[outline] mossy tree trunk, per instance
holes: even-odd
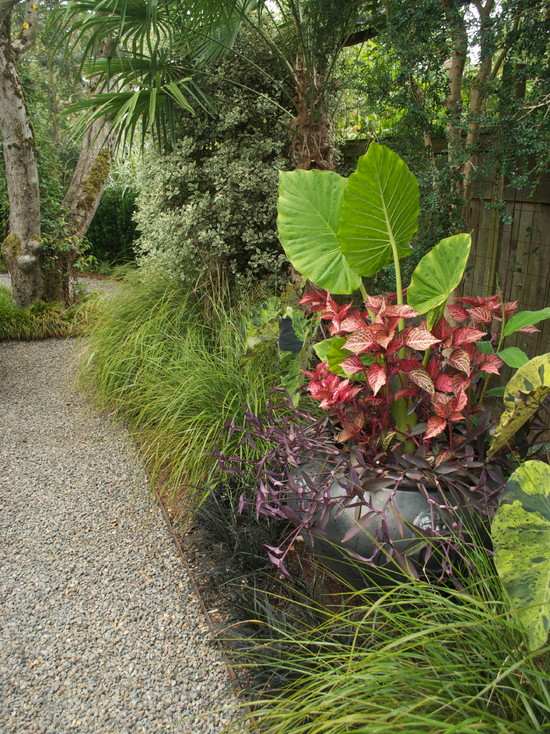
[[[14,298],[19,305],[27,305],[43,297],[45,284],[40,247],[41,228],[39,180],[34,136],[27,112],[24,96],[16,65],[18,57],[30,42],[34,17],[28,17],[22,27],[20,37],[13,41],[11,36],[12,10],[17,0],[0,5],[0,127],[9,201],[9,233],[2,245],[2,252],[12,279]]]
[[[87,129],[80,151],[79,158],[63,201],[63,205],[67,218],[67,231],[71,237],[80,238],[84,237],[91,223],[99,205],[110,172],[111,156],[111,124],[100,118]]]
[[[72,267],[79,251],[79,245],[85,235],[99,204],[109,173],[111,157],[110,139],[112,126],[104,120],[99,120],[88,129],[83,140],[77,165],[63,202],[66,213],[65,241],[46,246],[41,240],[41,220],[39,178],[35,141],[17,68],[18,59],[33,43],[37,29],[36,18],[38,7],[35,0],[27,1],[25,18],[17,33],[11,13],[20,0],[0,0],[0,129],[5,166],[9,204],[9,232],[2,245],[2,252],[11,277],[14,300],[23,307],[39,300],[69,303],[71,299],[70,279]],[[106,43],[107,52],[111,44]]]

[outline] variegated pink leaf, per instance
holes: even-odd
[[[487,307],[483,306],[480,306],[469,309],[469,316],[474,323],[491,323],[493,319],[493,314],[491,310]]]
[[[503,362],[498,356],[494,354],[489,355],[485,355],[482,361],[479,366],[480,371],[487,373],[499,375]]]
[[[356,355],[354,355],[349,357],[342,361],[341,366],[345,372],[351,375],[355,374],[364,370],[365,368],[359,357]]]
[[[380,389],[386,384],[387,378],[386,370],[384,366],[377,364],[372,364],[367,371],[367,380],[375,396],[376,396]]]
[[[377,345],[371,327],[363,327],[349,336],[344,345],[344,348],[356,354],[360,354],[365,352]]]
[[[427,429],[424,434],[424,438],[427,439],[434,438],[445,430],[447,423],[445,419],[437,416],[433,416],[428,419],[427,424]]]
[[[403,319],[412,318],[418,316],[417,312],[410,306],[406,304],[396,305],[391,305],[386,307],[384,315],[388,317],[395,318],[405,318]]]
[[[453,350],[448,359],[449,364],[455,368],[463,372],[469,376],[471,369],[470,355],[463,349],[459,348]]]
[[[454,321],[461,322],[468,320],[468,311],[461,306],[454,304],[449,304],[447,307],[447,311],[449,315]]]
[[[434,384],[432,380],[427,371],[421,368],[411,370],[408,374],[408,377],[413,383],[417,385],[423,390],[431,395],[433,395],[435,391]]]
[[[474,343],[482,339],[486,336],[486,332],[474,328],[466,327],[457,328],[454,332],[452,339],[454,346],[461,346],[470,343]]]
[[[452,393],[455,391],[455,387],[453,377],[447,374],[442,373],[436,378],[435,385],[436,390],[445,393]]]
[[[440,341],[440,340],[433,336],[424,325],[411,328],[405,336],[405,344],[409,347],[416,350],[424,351]]]

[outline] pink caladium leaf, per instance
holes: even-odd
[[[377,325],[373,326],[374,336],[375,340],[384,350],[388,348],[389,344],[393,341],[396,324],[391,326],[387,329],[380,327],[377,328]]]
[[[452,376],[448,374],[442,373],[435,379],[435,389],[440,392],[447,393],[455,393],[455,384]]]
[[[452,336],[452,342],[454,346],[462,346],[469,343],[474,343],[481,340],[486,336],[486,332],[474,328],[466,327],[462,327],[455,330]]]
[[[367,325],[365,321],[362,317],[359,311],[353,311],[341,321],[339,329],[340,333],[351,333],[355,331],[366,327]]]
[[[428,330],[424,325],[421,325],[416,327],[412,327],[405,336],[405,344],[409,347],[416,350],[424,351],[441,341],[432,334]]]
[[[434,384],[430,376],[426,370],[421,368],[417,368],[408,372],[408,377],[413,383],[417,385],[423,390],[431,395],[433,395],[435,391]]]
[[[326,309],[327,297],[328,293],[322,289],[310,288],[304,294],[298,303],[304,306],[308,310],[312,312],[322,311]]]
[[[382,365],[374,364],[367,369],[367,380],[375,396],[376,396],[380,389],[386,384],[387,378],[386,368]]]
[[[433,416],[428,419],[427,424],[427,429],[424,435],[424,439],[430,439],[435,437],[443,432],[446,428],[447,422],[443,417]]]
[[[508,318],[514,314],[517,310],[519,305],[517,300],[512,301],[504,303],[503,307],[506,319],[507,318]]]
[[[392,305],[386,306],[385,312],[385,316],[392,318],[406,319],[415,318],[418,314],[411,306],[404,304],[399,305]]]
[[[452,405],[453,397],[452,395],[436,392],[432,399],[432,405],[437,416],[447,419],[452,412]]]
[[[355,354],[361,354],[366,352],[377,346],[374,336],[373,331],[371,327],[366,327],[358,330],[349,337],[344,344],[344,348]]]
[[[491,323],[493,319],[493,313],[488,307],[484,306],[477,306],[479,307],[474,307],[469,310],[469,316],[471,320],[475,323]]]
[[[453,367],[458,370],[463,372],[469,376],[471,371],[471,362],[470,357],[467,351],[463,349],[459,348],[457,349],[453,349],[448,358],[448,363]]]
[[[518,328],[518,332],[530,334],[537,333],[541,332],[540,331],[536,326],[530,325],[531,326],[526,326],[519,329]]]

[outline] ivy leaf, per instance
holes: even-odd
[[[516,347],[508,347],[496,353],[508,367],[516,369],[521,367],[529,362],[529,358],[525,352]]]
[[[550,318],[550,307],[545,308],[537,311],[521,311],[512,316],[505,324],[503,332],[504,336],[508,336],[527,326],[532,326],[542,321]]]

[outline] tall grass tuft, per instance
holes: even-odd
[[[50,338],[60,338],[78,336],[85,331],[89,320],[92,315],[95,302],[93,297],[86,300],[82,303],[66,308],[62,304],[39,302],[25,308],[19,307],[13,300],[10,290],[4,287],[0,287],[0,341],[13,340],[26,341]]]
[[[88,350],[83,361],[82,376],[101,404],[125,419],[137,434],[154,481],[162,479],[164,486],[175,491],[183,490],[196,499],[214,480],[219,469],[215,451],[241,456],[252,450],[230,435],[226,425],[231,421],[242,422],[246,410],[261,411],[277,376],[277,363],[273,349],[255,352],[253,357],[247,356],[242,307],[229,305],[228,295],[222,287],[204,287],[190,293],[174,280],[149,272],[145,276],[139,271],[128,275],[119,292],[105,302],[104,312],[91,331]]]
[[[382,580],[358,591],[349,589],[331,603],[319,604],[303,593],[290,598],[265,593],[256,611],[263,622],[244,656],[239,652],[238,663],[254,671],[258,681],[270,680],[251,707],[250,721],[260,734],[522,734],[550,731],[549,647],[534,654],[528,651],[525,635],[511,616],[499,580],[484,548],[468,550],[475,571],[459,580],[459,588],[441,588],[415,580],[384,584]]]

